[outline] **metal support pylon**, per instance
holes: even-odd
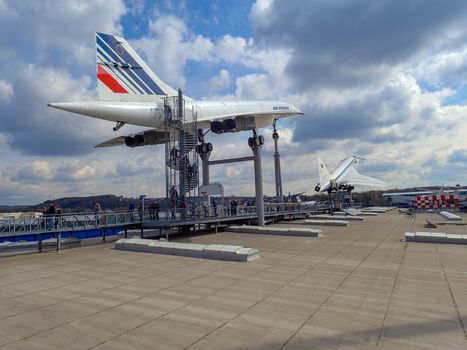
[[[282,183],[281,176],[280,155],[278,149],[278,143],[279,135],[276,129],[276,125],[277,119],[274,119],[273,124],[273,132],[272,137],[274,141],[274,145],[275,149],[274,156],[275,177],[276,197],[279,202],[282,203],[283,201]]]
[[[258,226],[264,226],[265,221],[264,206],[263,183],[262,173],[262,169],[261,150],[264,143],[264,137],[261,135],[257,136],[256,130],[253,130],[253,137],[249,137],[248,143],[253,152],[254,158],[255,187],[256,200],[256,204],[258,217]]]

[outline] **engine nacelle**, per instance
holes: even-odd
[[[218,134],[220,134],[230,132],[236,132],[236,120],[234,119],[224,119],[226,120],[218,121],[214,121],[210,123],[210,127],[212,132]]]
[[[252,130],[256,128],[256,125],[254,117],[237,117],[233,119],[227,119],[220,121],[212,121],[210,124],[210,128],[213,133],[220,134],[230,132],[237,132],[241,131]]]
[[[221,121],[214,121],[210,122],[210,128],[213,133],[217,134],[221,134],[225,132],[223,126],[223,122]]]
[[[138,135],[130,136],[126,136],[125,139],[125,145],[129,147],[135,147],[142,146],[146,145],[143,134],[136,134]]]
[[[166,142],[167,136],[166,138],[165,132],[162,132],[153,130],[149,130],[144,132],[133,135],[126,136],[124,140],[126,146],[131,147],[136,147],[150,145],[155,145],[160,144]]]

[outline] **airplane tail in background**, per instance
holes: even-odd
[[[318,158],[318,163],[319,175],[320,185],[323,186],[330,180],[330,175],[325,165],[321,158]]]
[[[352,167],[342,176],[341,180],[350,183],[351,185],[358,186],[382,187],[385,187],[389,185],[385,183],[385,182],[369,176],[363,175],[357,172],[357,170],[353,167]]]
[[[177,96],[177,91],[160,80],[124,38],[102,33],[96,33],[97,84],[98,100],[137,101],[155,101],[167,95],[172,96]]]

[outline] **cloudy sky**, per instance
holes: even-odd
[[[296,104],[306,115],[280,122],[280,144],[284,191],[312,193],[317,180],[317,157],[323,158],[330,169],[348,155],[356,154],[367,159],[360,167],[361,172],[383,179],[393,188],[414,186],[467,184],[467,0],[334,0],[183,1],[63,0],[0,0],[0,127],[0,204],[34,203],[65,196],[104,194],[163,196],[164,190],[163,147],[93,149],[94,145],[115,136],[113,124],[47,108],[47,102],[95,99],[95,31],[125,36],[159,76],[175,88],[182,87],[186,94],[195,98],[250,99],[279,99]],[[226,194],[253,195],[252,164],[237,164],[233,166],[217,166],[212,169],[211,180],[224,182]],[[215,147],[211,159],[249,155],[248,133],[209,136]],[[267,142],[263,156],[266,194],[274,194],[273,147],[270,129],[263,129]],[[139,128],[125,126],[117,134],[126,134]]]

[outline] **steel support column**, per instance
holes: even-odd
[[[212,152],[208,152],[204,153],[201,153],[200,156],[202,163],[202,185],[204,186],[209,185],[210,180],[209,173],[209,163],[210,153]]]
[[[254,130],[254,137],[249,139],[249,145],[253,151],[254,159],[255,186],[256,202],[257,211],[258,217],[258,226],[264,226],[265,219],[264,210],[263,180],[262,175],[262,166],[261,151],[264,140],[263,136],[256,136],[256,130]]]
[[[280,155],[278,151],[278,143],[279,135],[277,132],[276,127],[276,123],[277,119],[275,119],[273,123],[273,132],[272,137],[274,141],[274,146],[275,150],[274,157],[275,177],[276,195],[277,200],[282,203],[283,201],[282,183],[281,176]]]

